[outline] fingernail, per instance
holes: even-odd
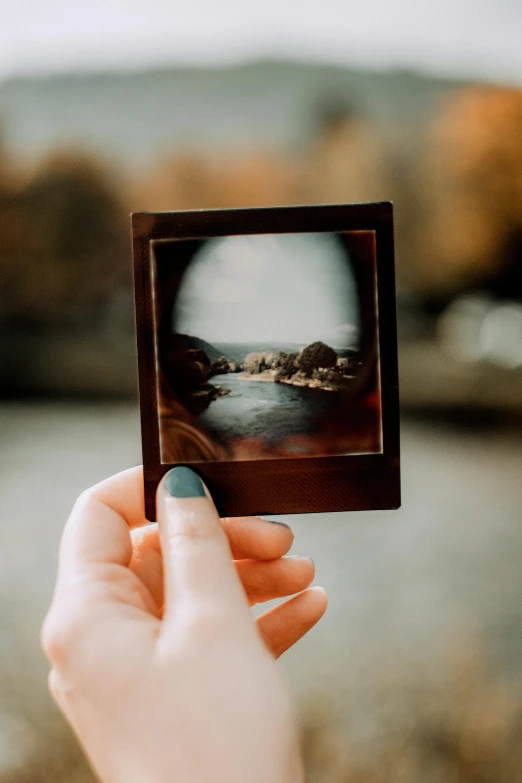
[[[284,527],[288,529],[289,530],[291,530],[290,526],[287,524],[278,520],[271,519],[267,519],[265,516],[264,520],[270,522],[273,524],[279,525]]]
[[[189,468],[182,466],[174,468],[167,473],[164,481],[164,485],[168,493],[175,498],[186,498],[203,497],[206,495],[204,486],[202,481],[196,473]]]

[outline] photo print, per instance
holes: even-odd
[[[375,281],[375,238],[373,232],[345,234],[311,232],[218,237],[156,244],[154,251],[156,265],[155,294],[159,327],[155,337],[159,372],[157,382],[161,459],[165,463],[211,460],[251,460],[373,453],[382,451],[379,373],[377,358],[378,321],[375,291],[370,289],[370,310],[363,319],[352,255],[357,254],[370,282]]]
[[[133,214],[134,275],[146,518],[155,520],[155,491],[164,473],[177,464],[189,465],[205,481],[221,515],[275,514],[399,507],[400,498],[399,425],[392,205],[381,203]]]

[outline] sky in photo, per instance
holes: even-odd
[[[291,57],[370,66],[419,68],[441,73],[498,78],[522,82],[522,2],[518,0],[440,0],[433,2],[374,0],[364,3],[347,0],[268,0],[246,3],[242,0],[192,0],[188,3],[175,0],[99,0],[88,3],[73,3],[68,0],[0,0],[0,78],[23,72],[112,68],[140,68],[153,65],[179,63],[208,63],[266,56]]]
[[[336,348],[350,347],[356,344],[359,320],[356,287],[346,253],[338,238],[332,234],[285,234],[277,235],[235,236],[208,240],[191,263],[179,291],[173,325],[177,332],[201,338],[211,343],[257,343],[266,341],[267,345],[286,343],[308,344],[320,340]]]

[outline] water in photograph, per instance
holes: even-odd
[[[213,433],[222,441],[226,442],[232,439],[262,436],[268,443],[276,443],[290,436],[312,433],[315,421],[320,421],[321,415],[327,412],[331,406],[337,393],[322,390],[266,381],[243,380],[238,374],[215,375],[210,383],[230,390],[230,394],[219,398],[212,402],[207,410],[197,418],[206,430]]]

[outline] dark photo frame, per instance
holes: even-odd
[[[392,204],[378,203],[156,213],[136,213],[132,215],[136,318],[146,517],[155,520],[155,491],[164,473],[178,464],[187,464],[204,479],[222,516],[316,512],[397,508],[400,504],[399,423]],[[278,320],[267,305],[257,343],[245,303],[237,311],[238,322],[230,323],[229,308],[220,304],[218,287],[239,287],[244,258],[239,254],[238,281],[208,275],[213,257],[253,252],[267,259],[267,247],[276,247],[279,256],[266,264],[288,265],[287,281],[300,274],[299,259],[312,240],[316,243],[309,255],[307,290],[315,290],[313,275],[329,280],[329,291],[336,291],[336,307],[340,290],[355,291],[359,310],[356,337],[334,350],[315,338],[313,316],[287,320],[302,323],[302,331],[283,332],[275,347]],[[256,423],[236,413],[253,391],[262,396],[286,400],[256,414]],[[348,268],[333,278],[321,256],[323,246],[334,246]],[[203,300],[194,296],[201,270],[205,270]],[[245,339],[230,341],[245,323]],[[259,297],[267,297],[266,284],[258,283]],[[242,354],[259,344],[266,352]],[[306,418],[293,397],[303,398]],[[327,301],[316,309],[333,310],[333,303]],[[273,381],[277,383],[241,383],[245,380]],[[313,322],[306,332],[306,320]]]

